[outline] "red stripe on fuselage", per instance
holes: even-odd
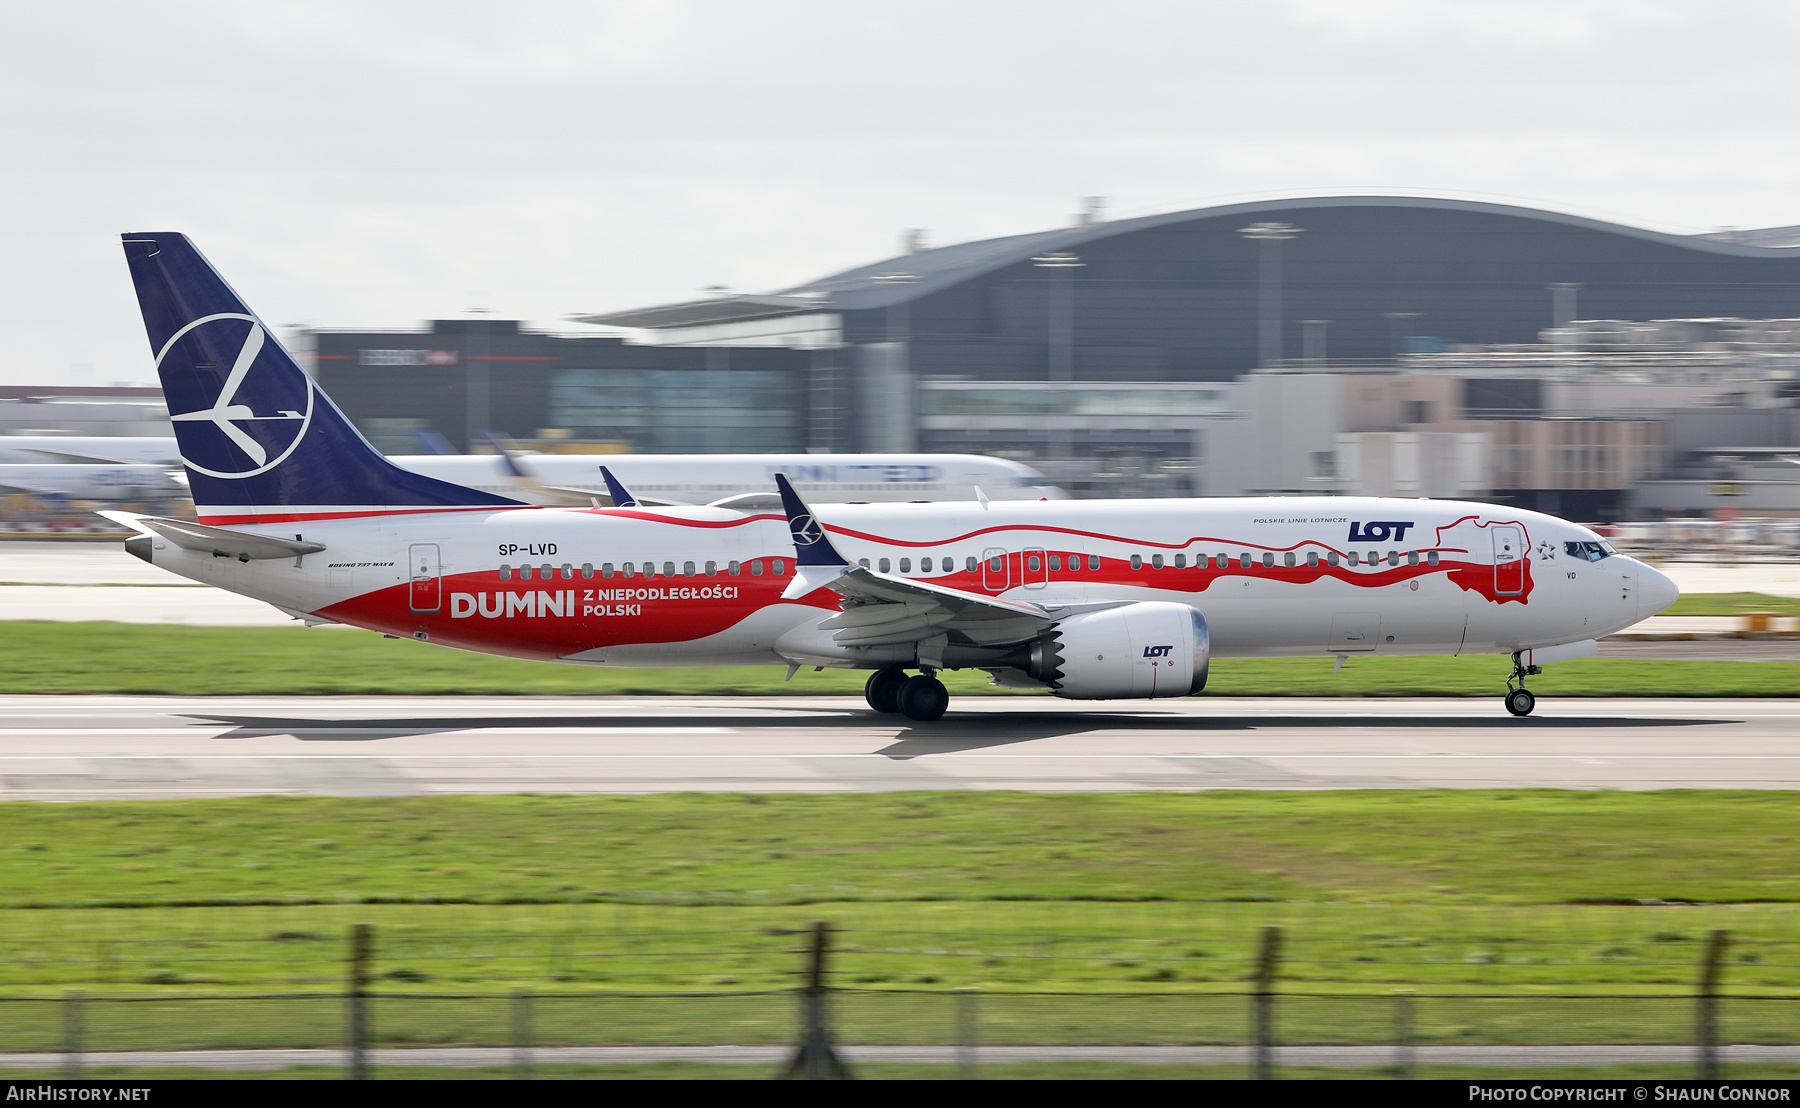
[[[795,601],[780,601],[789,576],[555,577],[542,581],[500,580],[497,570],[444,576],[438,612],[412,612],[410,585],[397,584],[323,608],[318,614],[342,622],[408,638],[423,630],[433,643],[490,653],[545,661],[615,645],[684,642],[719,635],[771,604],[788,603],[819,609],[821,615],[837,610],[839,594],[823,587]],[[1528,559],[1523,571],[1524,590],[1518,595],[1496,595],[1494,566],[1444,561],[1437,566],[1399,566],[1359,571],[1347,566],[1241,566],[1235,559],[1227,566],[1131,569],[1125,559],[1104,559],[1100,570],[1059,573],[1056,583],[1136,587],[1191,597],[1204,593],[1218,580],[1245,577],[1303,586],[1330,577],[1359,588],[1378,588],[1442,572],[1456,586],[1497,603],[1526,602],[1533,587]],[[979,570],[929,577],[929,582],[978,595],[986,593]],[[1017,553],[1009,556],[1008,575],[1017,569]],[[1021,599],[1018,580],[1006,591]]]

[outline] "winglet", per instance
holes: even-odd
[[[819,566],[847,567],[849,563],[835,548],[807,505],[803,502],[784,474],[776,473],[774,477],[780,494],[796,553],[796,563],[798,567]]]
[[[639,507],[639,503],[617,479],[606,465],[600,465],[600,472],[615,507]]]

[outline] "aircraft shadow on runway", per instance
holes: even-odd
[[[819,733],[851,727],[895,727],[890,744],[874,752],[895,759],[995,748],[1097,732],[1178,733],[1351,730],[1412,731],[1437,728],[1483,733],[1503,729],[1528,734],[1548,729],[1617,730],[1722,725],[1742,721],[1695,718],[1594,717],[1517,719],[1499,715],[1439,716],[1196,716],[1184,713],[1023,712],[952,714],[932,723],[916,723],[855,709],[786,707],[781,714],[678,716],[663,715],[478,717],[330,718],[265,717],[217,714],[185,714],[185,718],[234,727],[219,739],[244,739],[286,736],[309,742],[363,742],[482,729],[591,728],[611,734],[630,730],[650,737],[667,728],[726,727],[741,734]]]

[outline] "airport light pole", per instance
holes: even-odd
[[[491,388],[487,322],[485,318],[470,318],[464,346],[466,393],[466,451],[471,454],[478,452],[478,446],[492,427],[491,408]],[[470,309],[471,316],[485,315],[486,309]]]
[[[1259,222],[1239,229],[1238,233],[1246,238],[1260,243],[1259,272],[1260,279],[1259,312],[1260,321],[1258,351],[1259,367],[1266,369],[1276,368],[1282,357],[1282,266],[1281,243],[1302,233],[1303,229],[1284,222]]]
[[[902,288],[886,309],[886,341],[889,351],[884,402],[878,405],[865,394],[859,405],[863,412],[864,426],[862,448],[909,451],[916,449],[918,436],[917,391],[910,373],[910,301]],[[875,282],[890,286],[907,286],[919,281],[918,275],[902,272],[891,272],[872,276]],[[880,426],[892,427],[897,424],[905,425],[907,432],[897,440],[886,439],[876,428]],[[871,378],[863,376],[865,383]]]
[[[1047,378],[1052,392],[1060,402],[1058,408],[1066,405],[1069,384],[1072,380],[1074,352],[1072,289],[1073,270],[1087,264],[1072,252],[1048,252],[1030,259],[1034,266],[1048,271],[1049,290]],[[1063,412],[1053,417],[1050,450],[1059,460],[1073,461],[1073,430],[1065,421],[1073,416],[1073,412]]]

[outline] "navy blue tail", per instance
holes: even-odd
[[[518,502],[401,470],[372,447],[184,235],[176,233],[140,233],[121,236],[195,504],[203,516],[283,519],[309,507],[325,514],[400,508],[507,506]]]

